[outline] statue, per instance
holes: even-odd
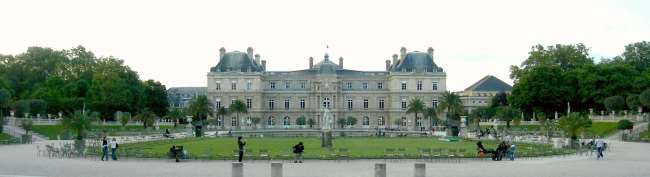
[[[333,120],[333,116],[329,110],[330,109],[328,109],[324,107],[322,108],[321,109],[322,115],[323,115],[321,119],[321,148],[331,148],[332,146],[332,138]]]

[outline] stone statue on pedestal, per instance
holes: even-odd
[[[331,148],[332,146],[332,138],[333,120],[333,116],[329,110],[330,109],[328,109],[324,107],[320,109],[322,113],[321,128],[321,147],[324,148]]]

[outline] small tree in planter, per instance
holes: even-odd
[[[587,128],[591,127],[592,123],[592,121],[585,115],[578,113],[571,113],[570,115],[564,116],[559,119],[558,126],[560,128],[564,131],[566,137],[570,138],[572,141],[572,145],[575,145],[577,143],[578,133],[586,129]]]
[[[627,130],[629,131],[633,129],[634,123],[628,120],[624,120],[626,119],[618,121],[618,129],[621,130]]]
[[[302,127],[300,128],[304,128],[304,125],[306,125],[306,118],[303,116],[301,116],[296,119],[296,124],[300,126]]]
[[[254,129],[257,129],[260,122],[261,122],[261,118],[257,117],[253,117],[251,118],[251,122],[253,125]]]
[[[23,143],[27,143],[31,142],[31,137],[32,137],[29,133],[33,128],[33,122],[31,119],[27,118],[26,118],[22,120],[20,126],[22,128],[25,130],[25,134],[23,136],[22,134],[22,139]]]
[[[85,149],[85,143],[84,139],[87,135],[87,131],[89,131],[92,127],[92,123],[96,120],[96,116],[89,115],[88,113],[80,111],[75,111],[72,115],[64,117],[61,122],[64,129],[75,134],[75,148],[80,155],[83,153],[83,149]]]
[[[336,119],[338,120],[336,121],[340,128],[344,128],[344,127],[346,124],[346,119],[344,118],[338,118],[340,119]]]
[[[309,118],[307,121],[307,125],[308,124],[310,128],[314,128],[313,127],[315,124],[316,123],[314,119],[313,118]]]
[[[353,127],[357,124],[358,120],[354,117],[350,116],[348,118],[347,116],[347,121],[346,121],[348,126]]]
[[[122,129],[125,129],[127,124],[128,124],[129,120],[129,116],[125,114],[120,114],[119,121],[120,119],[120,124],[122,125]]]

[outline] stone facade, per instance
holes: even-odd
[[[463,91],[459,92],[458,93],[465,108],[469,112],[479,107],[484,107],[489,106],[492,98],[498,93],[503,92],[507,94],[510,94],[512,90],[512,86],[497,78],[490,75],[488,75],[483,78],[470,86]]]
[[[178,108],[183,109],[188,107],[190,102],[190,101],[199,96],[206,95],[207,95],[207,88],[205,87],[172,87],[167,90],[168,102],[170,106],[168,107],[173,109]]]
[[[427,107],[435,106],[442,93],[446,91],[446,73],[436,65],[433,59],[433,49],[429,48],[428,52],[406,52],[405,48],[401,48],[400,55],[394,55],[392,60],[386,60],[386,71],[356,71],[342,68],[343,58],[338,59],[339,65],[330,60],[329,55],[325,54],[322,61],[314,65],[310,56],[308,69],[293,71],[266,71],[266,60],[260,60],[260,54],[253,55],[253,49],[249,47],[246,53],[236,51],[227,53],[222,47],[219,57],[219,62],[207,75],[207,95],[216,107],[227,107],[235,100],[240,100],[247,105],[249,114],[241,115],[238,121],[235,115],[224,117],[217,117],[217,124],[227,129],[241,128],[245,129],[253,127],[250,118],[256,117],[261,119],[259,128],[297,128],[296,119],[303,117],[314,120],[317,127],[320,123],[322,107],[329,108],[334,116],[336,127],[340,128],[335,119],[352,117],[357,119],[357,124],[353,126],[348,125],[347,128],[390,128],[413,129],[417,127],[425,128],[429,126],[426,120],[416,121],[413,114],[407,114],[405,108],[410,100],[417,97],[423,100]]]

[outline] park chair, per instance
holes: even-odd
[[[462,148],[458,150],[457,156],[459,159],[459,163],[460,161],[460,160],[464,159],[465,155],[467,151],[467,149]]]
[[[349,149],[347,148],[339,148],[338,151],[339,151],[338,158],[341,159],[345,158],[345,159],[349,160],[350,156]]]
[[[384,155],[385,159],[391,158],[395,158],[396,154],[395,153],[395,148],[385,148],[385,150]]]
[[[430,159],[431,157],[431,148],[421,148],[419,151],[420,154],[419,154],[421,158],[427,160],[425,159]]]
[[[431,157],[437,160],[441,160],[440,159],[442,156],[442,148],[433,148],[431,153]]]
[[[457,157],[456,155],[457,149],[455,149],[451,148],[453,149],[448,149],[447,157],[450,158],[447,160],[457,160],[456,157]]]
[[[404,148],[397,148],[397,153],[400,158],[405,158],[407,156],[406,151],[406,149]]]
[[[269,150],[265,149],[260,149],[259,152],[259,159],[266,159],[271,160],[271,156],[270,155]]]

